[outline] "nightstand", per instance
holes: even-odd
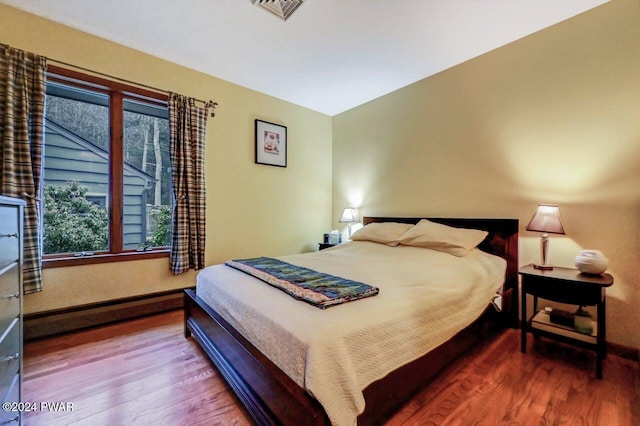
[[[592,275],[584,274],[576,269],[557,267],[551,270],[540,270],[528,265],[519,269],[522,287],[521,296],[522,319],[521,324],[521,352],[526,354],[526,333],[530,332],[536,336],[543,336],[588,349],[596,351],[597,355],[596,368],[596,375],[598,379],[602,379],[602,362],[606,355],[606,288],[614,284],[614,279],[610,274]],[[572,327],[559,324],[550,321],[550,315],[538,309],[538,298],[579,306],[595,306],[597,310],[597,318],[593,325],[593,332],[589,334],[584,334],[577,331]],[[527,312],[527,294],[533,295],[533,315],[529,316]]]
[[[318,243],[319,247],[319,250],[322,250],[328,248],[333,247],[339,244],[327,243]]]

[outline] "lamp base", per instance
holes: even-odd
[[[532,264],[532,265],[534,269],[543,270],[552,270],[555,268],[552,266],[548,265],[544,265]]]

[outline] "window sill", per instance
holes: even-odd
[[[135,251],[119,253],[115,254],[111,253],[97,254],[89,256],[75,257],[57,257],[43,258],[42,265],[43,269],[93,264],[119,262],[123,261],[140,260],[169,257],[169,249],[160,249],[158,250],[147,251],[141,252]]]

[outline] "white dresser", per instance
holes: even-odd
[[[7,402],[19,402],[21,398],[22,342],[22,267],[23,260],[22,239],[24,208],[25,203],[21,200],[0,196],[0,397],[4,406],[0,410],[0,425],[18,425],[22,423],[19,411],[6,411]]]

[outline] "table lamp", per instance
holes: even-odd
[[[546,270],[552,270],[553,266],[547,265],[547,258],[549,242],[549,233],[565,235],[565,232],[561,220],[559,209],[557,205],[540,204],[526,228],[526,230],[531,231],[541,232],[541,265],[534,264],[533,267],[537,269]]]
[[[351,238],[351,228],[353,223],[359,222],[359,216],[358,212],[356,208],[345,208],[339,220],[340,223],[348,223],[348,230],[349,238]]]

